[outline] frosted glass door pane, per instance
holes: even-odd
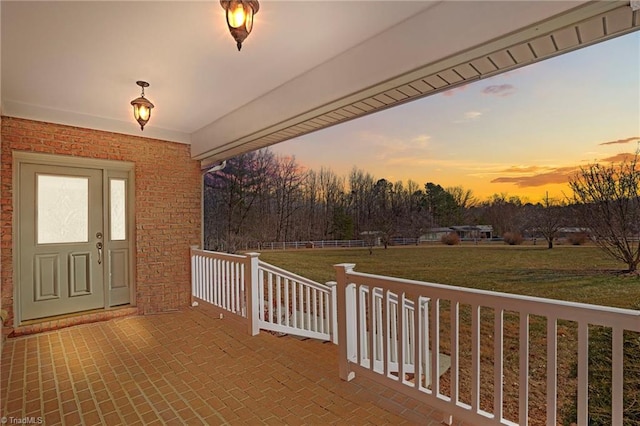
[[[110,230],[111,240],[126,240],[126,181],[122,179],[110,179]]]
[[[89,179],[85,177],[78,177],[43,175],[37,175],[37,240],[39,244],[55,243],[88,242],[88,223],[89,209],[88,205]]]

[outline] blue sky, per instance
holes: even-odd
[[[412,179],[420,184],[434,182],[444,187],[461,186],[472,191],[481,200],[497,192],[520,196],[530,201],[538,201],[547,192],[557,199],[568,193],[567,178],[579,166],[598,161],[609,161],[619,154],[635,152],[640,140],[640,31],[535,64],[383,111],[276,145],[271,148],[277,154],[295,157],[301,165],[318,171],[322,165],[345,177],[355,167],[391,181]]]

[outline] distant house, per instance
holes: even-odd
[[[451,228],[459,235],[462,240],[492,239],[493,235],[493,229],[492,225],[465,225],[463,226],[452,226]]]
[[[427,230],[425,234],[420,237],[420,242],[440,241],[443,236],[453,232],[452,228],[448,227],[437,227],[435,228],[431,228]]]
[[[439,241],[445,235],[454,232],[463,240],[472,240],[491,239],[493,236],[493,225],[458,225],[458,226],[430,228],[425,234],[420,237],[420,242]]]

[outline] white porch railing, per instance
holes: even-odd
[[[611,425],[623,425],[624,368],[624,336],[625,332],[640,333],[640,312],[636,311],[469,289],[354,272],[352,264],[336,265],[337,283],[320,284],[260,261],[257,252],[242,256],[192,249],[192,280],[194,296],[247,319],[249,333],[255,335],[261,329],[339,342],[340,377],[351,381],[357,372],[390,388],[418,399],[447,414],[446,421],[461,420],[476,425],[529,425],[530,419],[543,420],[546,425],[558,425],[558,391],[563,384],[557,369],[571,365],[566,359],[577,360],[577,425],[589,424],[589,332],[593,326],[605,327],[611,334]],[[568,354],[565,342],[567,334],[575,335],[575,341]],[[542,397],[529,393],[537,385],[536,395],[540,393],[539,383],[543,384]],[[506,414],[507,403],[518,408]]]
[[[258,319],[259,328],[272,331],[325,340],[331,340],[337,344],[337,333],[332,331],[337,329],[336,296],[336,283],[321,284],[264,262],[258,261]]]
[[[355,272],[353,264],[336,265],[338,292],[338,321],[340,376],[345,380],[352,380],[356,373],[364,375],[402,393],[415,397],[447,414],[445,421],[451,423],[454,418],[476,425],[529,425],[530,351],[541,352],[546,369],[546,395],[545,424],[557,425],[558,365],[558,326],[568,320],[577,330],[577,412],[579,425],[588,425],[588,407],[589,327],[594,325],[609,328],[612,333],[611,363],[612,377],[612,425],[623,425],[623,364],[624,354],[623,335],[625,331],[640,332],[640,312],[636,311],[469,289],[400,279]],[[518,411],[514,419],[505,419],[505,372],[510,367],[518,371],[513,374]],[[442,358],[441,349],[448,345],[451,369],[449,374],[446,393],[442,392],[439,374],[429,374],[430,371],[441,371]],[[534,333],[545,333],[546,351],[531,347]],[[517,359],[509,358],[504,344],[507,339],[516,347]],[[469,342],[470,361],[461,357],[461,342]],[[491,412],[484,410],[481,398],[491,401]],[[489,363],[481,361],[483,356],[493,358]],[[462,392],[463,376],[468,391]]]
[[[259,253],[249,253],[245,256],[208,251],[191,248],[192,274],[192,292],[193,296],[247,319],[249,334],[256,335],[260,329],[337,342],[336,323],[337,318],[336,309],[337,300],[335,283],[321,284],[258,260]]]
[[[247,317],[246,290],[245,282],[247,278],[247,273],[251,271],[251,257],[212,252],[191,248],[192,293],[193,296],[238,315],[242,317]]]

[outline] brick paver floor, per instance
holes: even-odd
[[[424,414],[417,419],[414,400],[412,417],[403,412],[401,397],[393,396],[381,402],[379,395],[384,389],[359,377],[348,383],[338,378],[337,346],[313,340],[301,340],[288,336],[280,337],[264,332],[251,338],[242,323],[227,316],[221,320],[215,307],[201,306],[173,313],[127,317],[6,340],[2,353],[0,407],[8,425],[29,417],[46,425],[96,425],[133,425],[306,424],[413,424],[432,425],[441,424],[428,407],[416,408]]]

